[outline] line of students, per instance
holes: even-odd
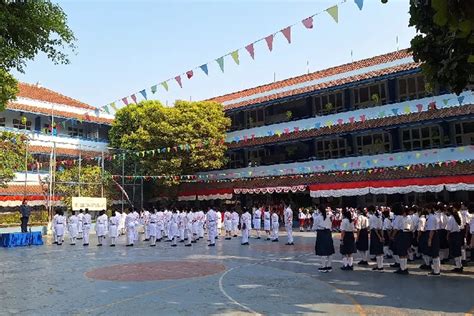
[[[419,268],[423,270],[431,270],[429,275],[436,276],[440,275],[442,263],[448,263],[450,258],[454,259],[455,268],[450,271],[457,273],[463,273],[463,264],[467,264],[466,252],[469,246],[474,249],[474,204],[468,210],[464,205],[457,203],[451,205],[437,204],[428,204],[421,208],[415,206],[407,207],[397,203],[390,208],[386,207],[376,208],[372,206],[366,209],[357,209],[349,208],[342,210],[340,252],[343,256],[341,270],[350,271],[354,270],[353,255],[358,252],[361,258],[357,265],[369,266],[369,254],[375,256],[376,266],[371,270],[378,271],[384,271],[383,258],[396,260],[390,267],[398,268],[395,273],[404,275],[408,274],[408,262],[423,258],[423,263]],[[315,254],[324,258],[320,272],[328,272],[332,270],[331,263],[331,256],[335,253],[333,240],[331,235],[332,211],[329,207],[321,211],[316,211],[313,218],[313,228],[317,233],[315,248]],[[471,260],[474,260],[473,256],[471,251]]]

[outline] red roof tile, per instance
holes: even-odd
[[[19,185],[12,185],[5,187],[0,187],[0,196],[3,195],[23,195],[25,191],[25,188],[23,184]],[[48,187],[44,188],[40,185],[27,185],[26,188],[26,194],[31,195],[41,195],[47,192],[47,188]]]
[[[37,100],[60,104],[86,109],[95,110],[95,107],[84,103],[69,97],[63,95],[59,93],[46,88],[40,87],[39,86],[25,83],[18,83],[19,91],[18,96],[21,97]]]
[[[276,82],[236,92],[210,99],[220,103],[250,96],[256,94],[297,84],[330,76],[351,71],[358,69],[389,62],[412,56],[407,50],[402,50],[397,52],[393,52],[386,54],[346,64],[322,70]],[[410,63],[411,67],[406,68],[406,65],[396,67],[392,67],[384,70],[370,72],[369,74],[353,76],[347,79],[328,82],[306,88],[297,89],[286,93],[273,95],[271,96],[225,106],[225,110],[241,107],[250,104],[254,104],[278,98],[285,96],[298,94],[313,90],[325,88],[342,84],[349,82],[361,80],[390,73],[418,67],[418,63]]]
[[[59,155],[71,156],[78,157],[80,152],[82,156],[87,157],[97,157],[101,155],[101,153],[100,152],[80,150],[78,149],[72,149],[66,148],[56,147],[56,154]],[[43,153],[47,153],[47,154],[51,153],[51,147],[45,146],[38,146],[32,145],[27,147],[30,153],[34,154]]]

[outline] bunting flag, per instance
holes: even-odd
[[[110,113],[109,109],[107,105],[106,104],[103,108],[106,113],[109,114],[110,114]]]
[[[311,16],[307,18],[303,20],[302,19],[302,24],[308,29],[312,29],[313,27],[313,17]]]
[[[216,61],[218,64],[222,72],[224,72],[224,56],[221,57],[216,59]]]
[[[191,79],[193,76],[193,70],[190,70],[186,72],[186,75],[188,79]]]
[[[362,10],[363,6],[364,0],[354,0],[354,1],[360,10]]]
[[[118,110],[116,106],[116,104],[117,103],[113,102],[109,104],[111,105],[110,106],[116,113]]]
[[[270,35],[266,37],[265,36],[265,40],[267,44],[269,51],[271,52],[273,48],[273,40],[274,34],[272,34]]]
[[[207,76],[208,74],[208,68],[207,64],[204,64],[200,66],[200,68]]]
[[[140,92],[145,100],[147,100],[147,94],[145,89],[141,90]]]
[[[153,85],[150,90],[151,90],[151,91],[154,95],[157,91],[157,85]]]
[[[181,88],[182,88],[182,85],[181,76],[176,76],[175,79]]]
[[[239,52],[240,51],[236,50],[232,52],[231,51],[231,56],[236,64],[239,65],[240,61],[239,60]]]
[[[132,93],[131,98],[136,105],[137,103],[137,99],[135,94],[133,94]]]
[[[282,34],[284,35],[290,45],[291,43],[291,26],[289,26],[281,30]]]
[[[128,104],[128,99],[129,98],[125,97],[123,99],[122,97],[122,101],[127,107],[129,103]]]
[[[254,48],[254,44],[252,43],[246,46],[245,47],[245,48],[248,52],[250,55],[252,59],[256,59],[255,58],[254,52],[255,54]]]
[[[338,22],[338,6],[336,5],[331,7],[327,9],[326,8],[326,12],[334,19],[337,24]]]
[[[161,84],[164,88],[167,92],[169,88],[168,85],[167,81],[163,81],[162,83],[161,81]]]

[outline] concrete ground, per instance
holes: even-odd
[[[282,235],[278,244],[263,240],[251,239],[251,246],[240,246],[240,238],[234,238],[230,241],[219,239],[215,247],[209,248],[203,239],[189,248],[180,243],[174,249],[165,241],[152,248],[146,242],[140,242],[134,247],[125,247],[124,237],[120,238],[118,247],[96,247],[95,236],[91,235],[91,246],[86,248],[81,245],[70,246],[67,242],[61,246],[51,245],[51,239],[46,239],[46,245],[26,248],[0,249],[0,315],[54,315],[71,314],[86,315],[229,315],[252,314],[279,315],[287,314],[376,315],[429,315],[451,314],[464,315],[474,312],[474,264],[461,275],[449,273],[451,265],[443,265],[444,274],[440,277],[427,277],[425,271],[416,269],[420,262],[410,265],[411,273],[408,277],[392,274],[393,269],[387,267],[384,272],[372,272],[370,268],[356,267],[354,272],[340,271],[340,255],[335,256],[333,272],[324,274],[317,271],[321,261],[314,255],[314,233],[296,233],[295,246],[285,246],[286,238]]]

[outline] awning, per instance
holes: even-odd
[[[445,189],[449,191],[474,190],[474,175],[468,175],[464,176],[453,176],[422,178],[414,178],[390,180],[382,180],[366,181],[350,182],[328,183],[314,184],[309,186],[311,197],[330,197],[353,196],[370,194],[404,194],[414,192],[440,192]]]
[[[215,189],[201,190],[190,192],[183,192],[178,195],[178,200],[181,201],[189,201],[196,200],[196,198],[199,200],[204,200],[227,199],[231,199],[233,195],[232,194],[232,189],[230,188],[228,189]]]
[[[284,193],[293,192],[293,193],[306,191],[307,186],[305,185],[300,185],[296,186],[282,186],[274,187],[252,188],[234,188],[234,190],[233,190],[235,194],[256,194],[263,193],[261,194],[272,193]]]

